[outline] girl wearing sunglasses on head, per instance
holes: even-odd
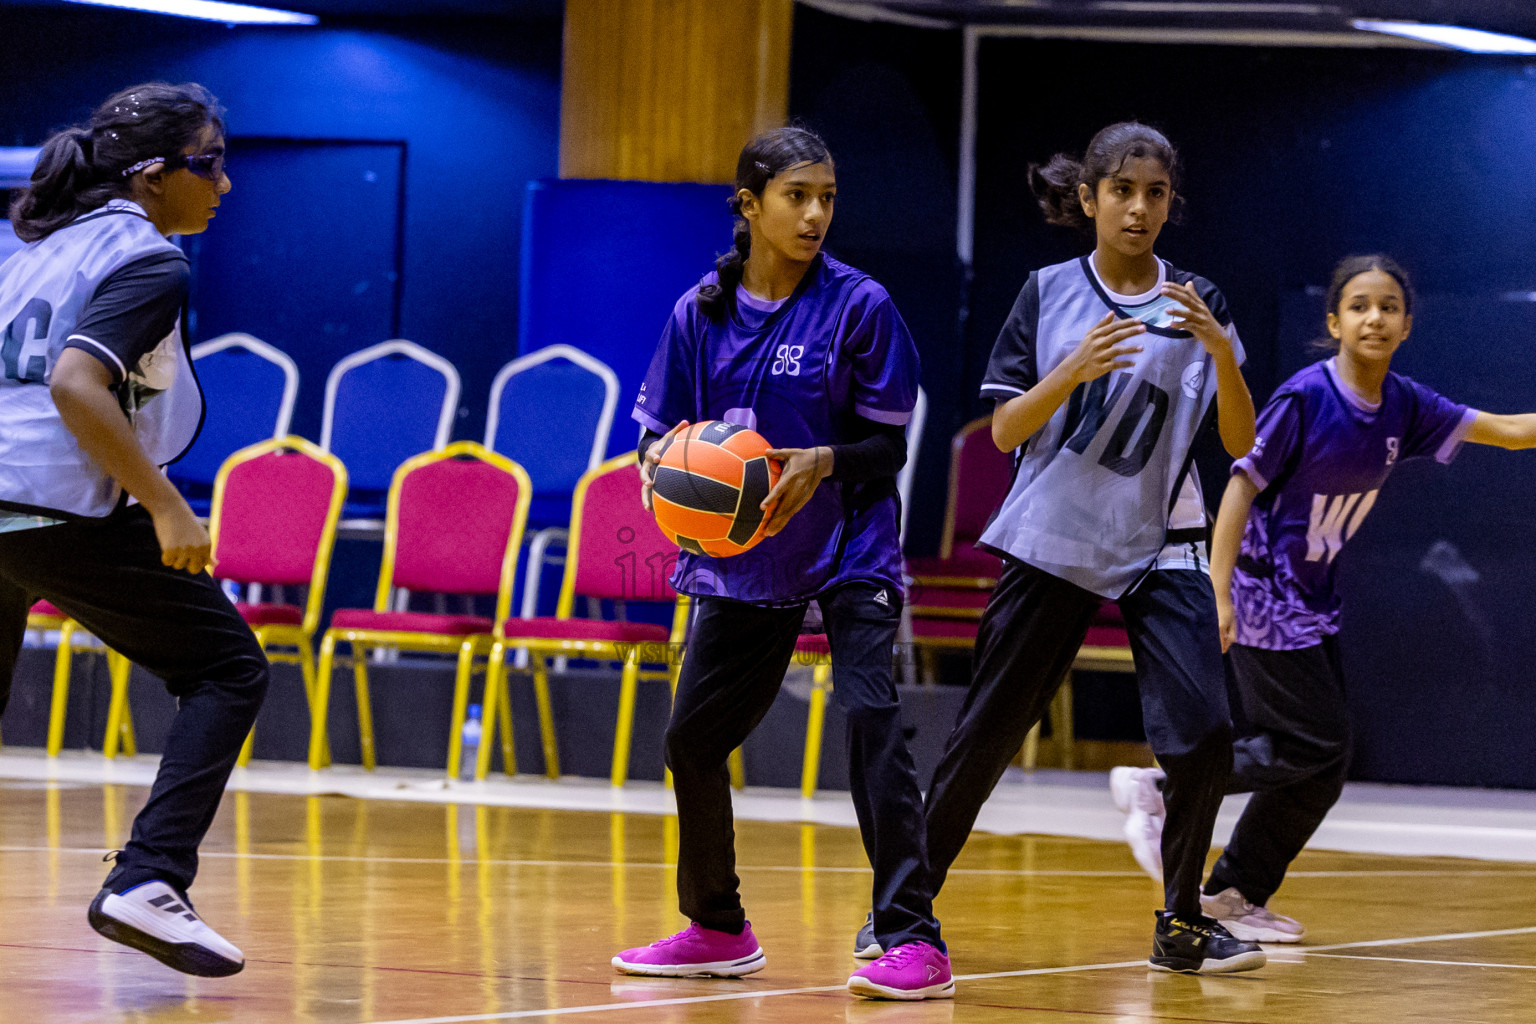
[[[268,686],[268,665],[252,633],[205,569],[210,564],[210,537],[160,469],[190,448],[202,421],[203,401],[179,322],[190,284],[188,260],[167,236],[202,233],[231,183],[225,173],[222,109],[202,86],[148,83],[107,98],[86,124],[63,130],[46,141],[30,180],[10,208],[16,232],[28,245],[0,266],[0,578],[0,706],[3,710],[32,602],[46,598],[106,644],[162,678],[179,701],[154,786],[88,915],[95,930],[191,975],[225,976],[243,969],[243,953],[203,923],[186,897],[197,870],[197,852]]]

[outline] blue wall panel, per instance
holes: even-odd
[[[228,27],[183,19],[90,8],[8,9],[3,14],[4,59],[0,64],[0,145],[38,145],[50,131],[87,118],[96,104],[120,87],[148,79],[201,81],[227,107],[230,136],[399,143],[405,151],[398,333],[451,359],[461,372],[464,388],[455,437],[482,438],[486,401],[494,372],[517,352],[519,255],[525,183],[557,171],[561,26],[558,20],[521,22],[442,19],[321,25],[317,28]],[[341,177],[296,172],[287,187],[303,201],[264,197],[257,218],[271,225],[270,239],[304,237],[315,225],[296,223],[317,203],[359,187]],[[304,336],[265,339],[289,351],[303,368],[294,425],[317,440],[324,385],[334,349]],[[326,606],[371,607],[379,544],[345,540],[338,547]],[[355,323],[342,310],[318,327],[352,351],[386,338],[367,303]],[[229,225],[242,198],[240,151],[234,148],[229,166],[234,188],[210,231]],[[223,259],[194,285],[201,295],[235,284],[235,264]],[[280,258],[259,234],[250,241],[254,258]]]
[[[664,326],[679,297],[712,268],[715,254],[730,247],[731,220],[727,206],[729,186],[594,180],[541,180],[528,184],[523,228],[519,341],[524,354],[558,342],[573,345],[608,363],[620,377],[621,390],[609,447],[610,455],[634,448],[639,428],[628,415]]]
[[[236,27],[110,10],[9,10],[5,12],[6,61],[0,63],[0,144],[37,145],[50,131],[87,117],[94,105],[115,89],[146,79],[201,81],[225,103],[231,136],[400,142],[405,148],[402,275],[398,332],[450,358],[464,377],[463,412],[455,436],[483,437],[485,404],[494,371],[517,352],[519,244],[525,182],[556,172],[559,124],[560,22],[553,20],[522,23],[442,20],[296,28]],[[264,202],[261,215],[277,228],[329,194],[356,187],[343,178],[296,174],[288,187],[306,195],[303,203]],[[295,422],[317,424],[324,382],[305,367]],[[232,150],[230,209],[241,202],[239,148]],[[357,349],[384,339],[375,325],[347,332]],[[284,349],[302,349],[307,340],[266,338]],[[199,281],[200,291],[218,290],[220,280]]]

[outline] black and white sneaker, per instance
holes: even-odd
[[[1266,955],[1257,943],[1239,941],[1214,919],[1202,916],[1194,919],[1185,919],[1165,910],[1156,912],[1157,920],[1153,952],[1149,962],[1152,969],[1180,973],[1217,974],[1254,970],[1266,965]]]
[[[873,916],[871,911],[867,916],[866,921],[857,933],[854,945],[853,955],[855,959],[864,960],[875,960],[884,955],[884,951],[873,930]]]
[[[91,926],[104,937],[142,951],[178,971],[203,977],[224,977],[240,972],[244,965],[243,953],[205,924],[184,896],[163,881],[152,881],[139,885],[119,895],[103,888],[89,907],[88,920]]]

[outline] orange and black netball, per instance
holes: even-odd
[[[685,551],[725,558],[746,551],[762,540],[768,513],[759,506],[779,478],[780,466],[765,456],[772,446],[760,435],[744,426],[718,421],[706,421],[692,425],[677,435],[661,452],[654,479],[653,508],[658,526]]]

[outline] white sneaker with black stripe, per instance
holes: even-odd
[[[1135,768],[1122,766],[1111,769],[1109,787],[1115,805],[1127,815],[1124,830],[1127,842],[1137,862],[1152,879],[1159,882],[1163,880],[1161,841],[1166,814],[1160,784],[1165,778],[1164,771],[1156,768]]]
[[[144,952],[172,968],[188,974],[209,977],[224,977],[240,972],[244,965],[243,953],[205,924],[185,897],[163,881],[150,881],[119,894],[103,888],[91,904],[88,914],[89,923],[96,931],[107,938]]]

